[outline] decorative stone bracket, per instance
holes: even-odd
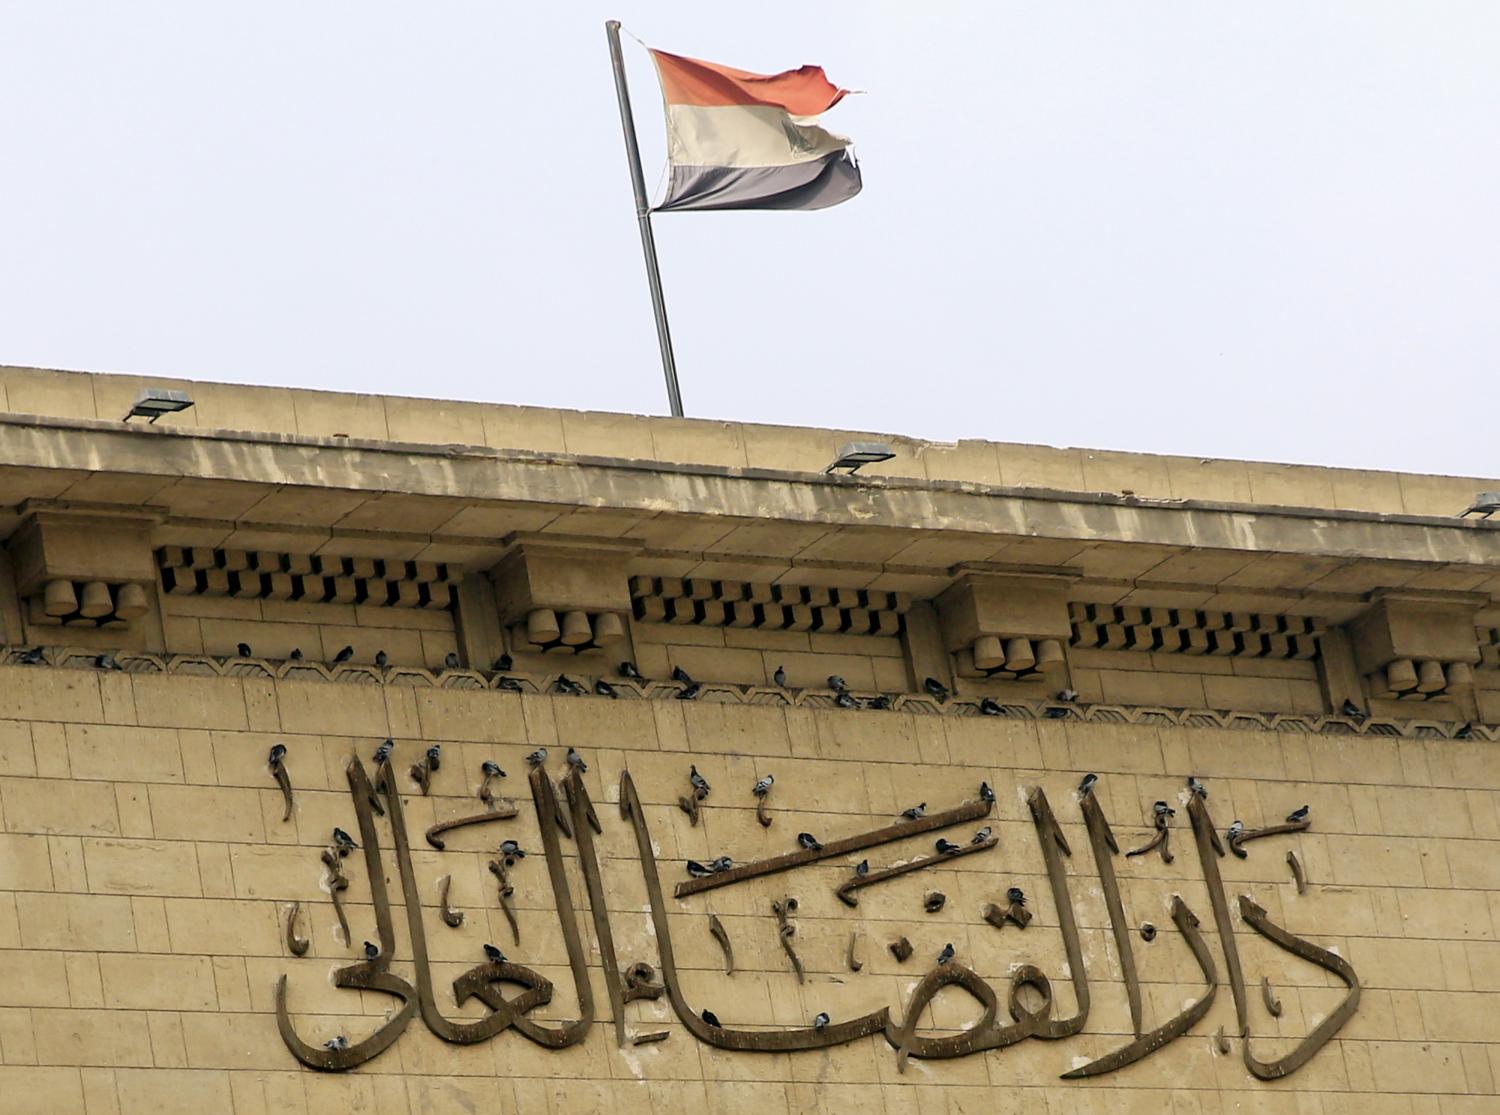
[[[625,638],[624,616],[630,611],[626,564],[638,547],[626,544],[612,544],[591,538],[587,542],[529,536],[515,539],[510,550],[490,572],[502,626],[510,627],[512,649],[529,653],[574,654],[598,653]]]
[[[1076,578],[1064,573],[1020,573],[991,571],[975,566],[958,566],[954,583],[935,599],[945,648],[954,656],[959,676],[994,677],[1044,681],[1047,671],[1065,664],[1064,646],[1072,633],[1066,596],[1068,587]]]
[[[1434,699],[1473,687],[1473,667],[1482,657],[1474,616],[1489,601],[1483,595],[1462,593],[1423,593],[1395,591],[1377,593],[1371,609],[1347,624],[1355,663],[1375,698]]]
[[[137,515],[121,515],[118,510],[81,508],[35,509],[16,530],[8,544],[15,566],[18,595],[25,601],[29,625],[122,628],[151,610],[146,588],[154,579],[150,550],[150,533],[155,520]]]

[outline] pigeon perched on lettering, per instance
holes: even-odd
[[[844,709],[856,709],[860,707],[857,699],[847,692],[841,691],[836,694],[834,701],[835,706]]]
[[[443,662],[444,669],[456,669],[460,668],[461,662],[459,655],[455,652],[450,651],[445,656]]]
[[[350,660],[354,654],[354,648],[350,645],[346,645],[336,653],[332,660],[333,664],[341,664]]]
[[[568,766],[576,768],[581,773],[586,773],[588,768],[587,764],[580,754],[570,745],[566,753],[566,762]]]
[[[1187,783],[1188,789],[1192,793],[1198,797],[1206,799],[1209,795],[1206,786],[1194,776],[1189,776]]]
[[[639,681],[644,680],[642,675],[633,662],[627,660],[620,663],[617,670],[619,676],[631,680]]]
[[[377,767],[388,760],[392,752],[394,744],[392,738],[387,738],[383,743],[378,746],[373,756],[373,761]]]
[[[869,699],[866,703],[866,708],[872,710],[889,710],[892,706],[892,700],[890,696],[885,694],[880,694]]]
[[[380,953],[380,948],[372,942],[367,940],[363,942],[363,950],[366,959],[372,961],[379,957]]]
[[[925,692],[936,699],[940,702],[946,701],[949,695],[949,690],[936,679],[931,677],[926,677],[923,683],[923,687]]]
[[[499,849],[500,853],[505,857],[515,859],[524,858],[526,855],[525,851],[520,848],[517,841],[512,839],[508,839],[501,842]]]
[[[287,752],[286,744],[278,743],[271,747],[268,756],[268,765],[274,769],[282,763]]]
[[[713,869],[707,865],[692,859],[688,859],[685,864],[686,870],[689,875],[695,878],[704,878],[714,874]]]
[[[36,646],[23,652],[20,656],[19,660],[21,664],[32,665],[45,664],[44,648],[40,646]]]
[[[717,1028],[721,1027],[721,1023],[716,1015],[705,1007],[701,1012],[701,1017],[703,1021],[709,1025]]]
[[[695,765],[690,765],[690,781],[696,797],[701,801],[709,795],[711,788],[709,783],[698,771]]]
[[[378,649],[374,659],[374,664],[379,668],[383,669],[387,667],[389,663],[389,657],[387,652],[383,649]]]
[[[1044,718],[1053,720],[1067,718],[1070,714],[1070,710],[1064,706],[1048,706],[1044,711]]]
[[[943,838],[939,838],[935,843],[935,848],[938,853],[946,855],[951,854],[960,850],[960,846]]]
[[[1310,806],[1305,804],[1293,811],[1286,816],[1286,822],[1295,824],[1300,823],[1308,818],[1310,814]]]
[[[333,1038],[329,1039],[323,1043],[323,1048],[334,1051],[341,1051],[349,1048],[349,1042],[347,1037],[343,1035],[338,1035]]]
[[[496,688],[502,691],[518,693],[523,692],[523,687],[517,679],[509,677],[500,677],[496,683]]]
[[[556,680],[555,687],[558,692],[568,695],[582,695],[586,692],[583,686],[566,675],[560,674]]]
[[[836,692],[843,693],[848,687],[845,679],[838,675],[828,675],[827,682],[828,687]]]
[[[1340,711],[1343,716],[1362,722],[1366,715],[1361,708],[1350,699],[1346,698],[1342,703]]]
[[[513,657],[508,653],[502,653],[491,663],[491,670],[495,672],[509,672],[513,667]]]
[[[980,701],[978,708],[981,715],[986,716],[999,716],[1004,715],[1004,710],[1002,706],[992,698],[986,697]]]
[[[293,661],[302,661],[304,656],[299,646],[291,650],[288,656],[288,660]]]
[[[1023,890],[1018,887],[1013,886],[1008,888],[1006,896],[1008,901],[1013,905],[1017,905],[1022,907],[1026,906],[1026,897]]]
[[[1153,812],[1156,817],[1168,817],[1175,816],[1175,809],[1171,807],[1165,800],[1158,800],[1153,805]]]
[[[695,682],[687,685],[677,693],[676,699],[686,701],[691,701],[696,699],[701,693],[701,685]]]
[[[252,649],[249,644],[242,642],[237,644],[236,651],[239,658],[248,658],[253,657]]]
[[[785,688],[786,684],[786,673],[783,666],[778,665],[772,676],[773,684],[781,688]]]
[[[350,835],[340,827],[334,827],[332,831],[332,837],[335,849],[341,858],[347,856],[350,851],[358,847]]]
[[[716,857],[708,866],[713,873],[720,873],[730,870],[733,866],[733,861],[731,857],[727,855]]]
[[[504,963],[506,959],[502,951],[497,947],[492,944],[485,944],[483,947],[484,954],[490,963],[499,964]]]
[[[602,678],[596,680],[593,687],[595,694],[611,699],[618,699],[618,694],[614,687]]]
[[[869,862],[867,858],[862,860],[855,866],[854,870],[857,877],[862,877],[867,875],[869,871]]]
[[[991,826],[985,826],[975,832],[970,842],[976,845],[984,843],[990,839],[993,830]]]
[[[830,1021],[830,1015],[826,1012],[820,1012],[813,1018],[813,1026],[815,1030],[821,1030],[827,1027]]]
[[[1066,688],[1057,693],[1056,700],[1066,703],[1076,703],[1080,694],[1075,690],[1070,688]]]
[[[1235,819],[1228,827],[1226,834],[1227,839],[1232,843],[1244,832],[1245,826],[1241,820]]]
[[[428,766],[431,771],[439,770],[440,762],[441,749],[440,745],[435,744],[426,749],[425,754]]]
[[[112,654],[106,653],[102,653],[94,658],[94,665],[99,669],[106,671],[120,671],[122,668],[119,662]]]
[[[809,833],[803,832],[797,835],[797,842],[803,849],[816,851],[821,850],[822,844],[813,836]]]
[[[548,751],[546,747],[539,747],[532,752],[525,756],[525,760],[531,767],[535,767],[539,766],[545,762],[548,756]]]
[[[990,803],[996,802],[996,797],[992,789],[986,781],[982,781],[980,786],[979,793],[981,800]]]
[[[672,679],[686,685],[691,686],[695,684],[694,679],[680,665],[674,667],[671,676]]]
[[[758,780],[754,785],[752,792],[756,797],[763,797],[768,794],[774,782],[774,775],[768,774]]]
[[[1097,774],[1093,773],[1087,773],[1080,782],[1078,788],[1078,792],[1080,796],[1086,796],[1092,792],[1098,780]]]
[[[940,953],[937,961],[940,966],[945,965],[953,960],[955,953],[954,945],[951,942],[946,944]]]
[[[921,818],[926,812],[926,803],[925,801],[902,811],[901,816],[906,819],[911,820],[916,820]]]

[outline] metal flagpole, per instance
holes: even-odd
[[[624,69],[619,33],[621,23],[611,19],[606,25],[624,138],[632,179],[637,213],[671,414],[676,417],[683,417],[683,411],[650,217],[650,211]]]

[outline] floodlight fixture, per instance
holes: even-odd
[[[882,462],[891,459],[896,455],[894,449],[887,444],[875,442],[851,442],[840,448],[834,461],[824,471],[826,475],[841,471],[851,474],[856,473],[863,465]]]
[[[127,422],[134,417],[146,417],[149,424],[154,424],[156,420],[164,415],[179,412],[192,407],[195,404],[187,392],[156,388],[146,388],[139,393],[130,409],[122,420]]]
[[[1472,505],[1457,516],[1464,519],[1472,514],[1477,514],[1486,519],[1500,509],[1500,491],[1478,492]]]

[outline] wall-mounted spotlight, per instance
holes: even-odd
[[[1472,514],[1477,514],[1486,519],[1496,512],[1500,510],[1500,491],[1478,492],[1472,505],[1457,516],[1464,519]]]
[[[841,471],[851,474],[857,472],[863,465],[882,462],[891,459],[896,455],[894,449],[887,444],[874,442],[851,442],[840,448],[834,461],[824,471],[826,475]]]
[[[146,388],[139,393],[132,406],[122,420],[127,422],[134,417],[146,417],[151,424],[164,415],[179,412],[192,407],[195,403],[186,392],[156,388]]]

